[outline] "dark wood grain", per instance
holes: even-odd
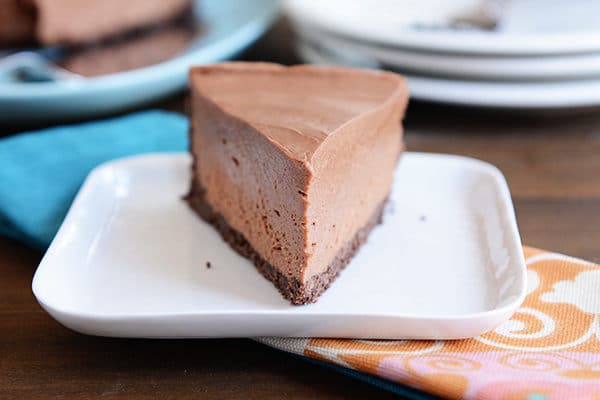
[[[397,398],[378,389],[247,340],[126,340],[91,337],[73,333],[52,320],[36,303],[30,288],[31,278],[42,255],[6,238],[0,238],[0,399],[105,398],[206,399],[300,399]],[[486,160],[498,166],[505,174],[512,190],[518,219],[524,243],[558,251],[600,262],[600,115],[520,115],[431,105],[413,102],[406,117],[407,143],[409,150],[459,154]],[[296,61],[290,46],[290,35],[286,25],[280,25],[246,55],[245,59],[277,61],[290,64]],[[185,95],[158,104],[168,109],[185,110]]]

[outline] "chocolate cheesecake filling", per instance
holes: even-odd
[[[307,282],[303,282],[297,278],[282,273],[265,260],[261,256],[244,237],[241,233],[229,226],[223,216],[215,212],[205,199],[205,191],[196,181],[185,199],[201,218],[215,227],[225,241],[239,254],[249,259],[266,279],[270,280],[283,296],[295,305],[314,303],[318,298],[332,283],[348,264],[359,249],[366,241],[372,229],[383,221],[383,214],[387,200],[378,206],[365,226],[358,230],[353,238],[340,248],[334,259],[323,272],[312,276]]]

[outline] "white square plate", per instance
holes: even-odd
[[[367,242],[339,277],[314,305],[291,306],[250,262],[230,249],[213,228],[198,218],[180,198],[187,190],[189,178],[189,157],[184,154],[147,155],[110,162],[99,167],[90,174],[73,204],[63,224],[37,270],[33,282],[33,291],[41,305],[62,324],[79,332],[103,336],[184,338],[193,337],[248,337],[259,336],[448,339],[472,337],[494,328],[508,318],[520,305],[526,293],[526,270],[510,195],[504,177],[495,167],[480,161],[455,156],[413,153],[404,153],[397,171],[390,207],[382,224],[373,230]]]

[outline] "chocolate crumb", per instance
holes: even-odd
[[[282,247],[280,246],[275,246],[274,245],[273,250],[281,251],[282,249]]]
[[[279,211],[275,209],[274,211],[277,216],[279,217],[280,216],[280,212]]]
[[[298,193],[304,197],[308,196],[307,195],[307,193],[303,191],[299,190],[298,189]]]
[[[210,269],[212,265],[211,264],[208,260],[206,263],[206,268],[209,269]]]
[[[239,162],[237,159],[238,158],[232,157],[232,161],[234,162],[236,166],[239,166],[240,163]]]

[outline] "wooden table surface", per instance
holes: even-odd
[[[74,333],[55,322],[36,303],[30,289],[31,279],[42,254],[8,239],[0,237],[0,399],[32,399],[104,397],[108,398],[203,399],[241,398],[246,399],[291,399],[398,398],[374,387],[247,340],[128,340],[91,337]],[[496,165],[504,172],[511,188],[524,243],[600,262],[600,113],[580,115],[557,115],[553,113],[535,116],[438,106],[412,102],[405,121],[407,146],[409,150],[459,154],[486,160]],[[290,49],[290,37],[285,26],[280,25],[254,47],[244,58],[294,63],[295,58]],[[182,109],[182,95],[161,104],[169,108]]]

